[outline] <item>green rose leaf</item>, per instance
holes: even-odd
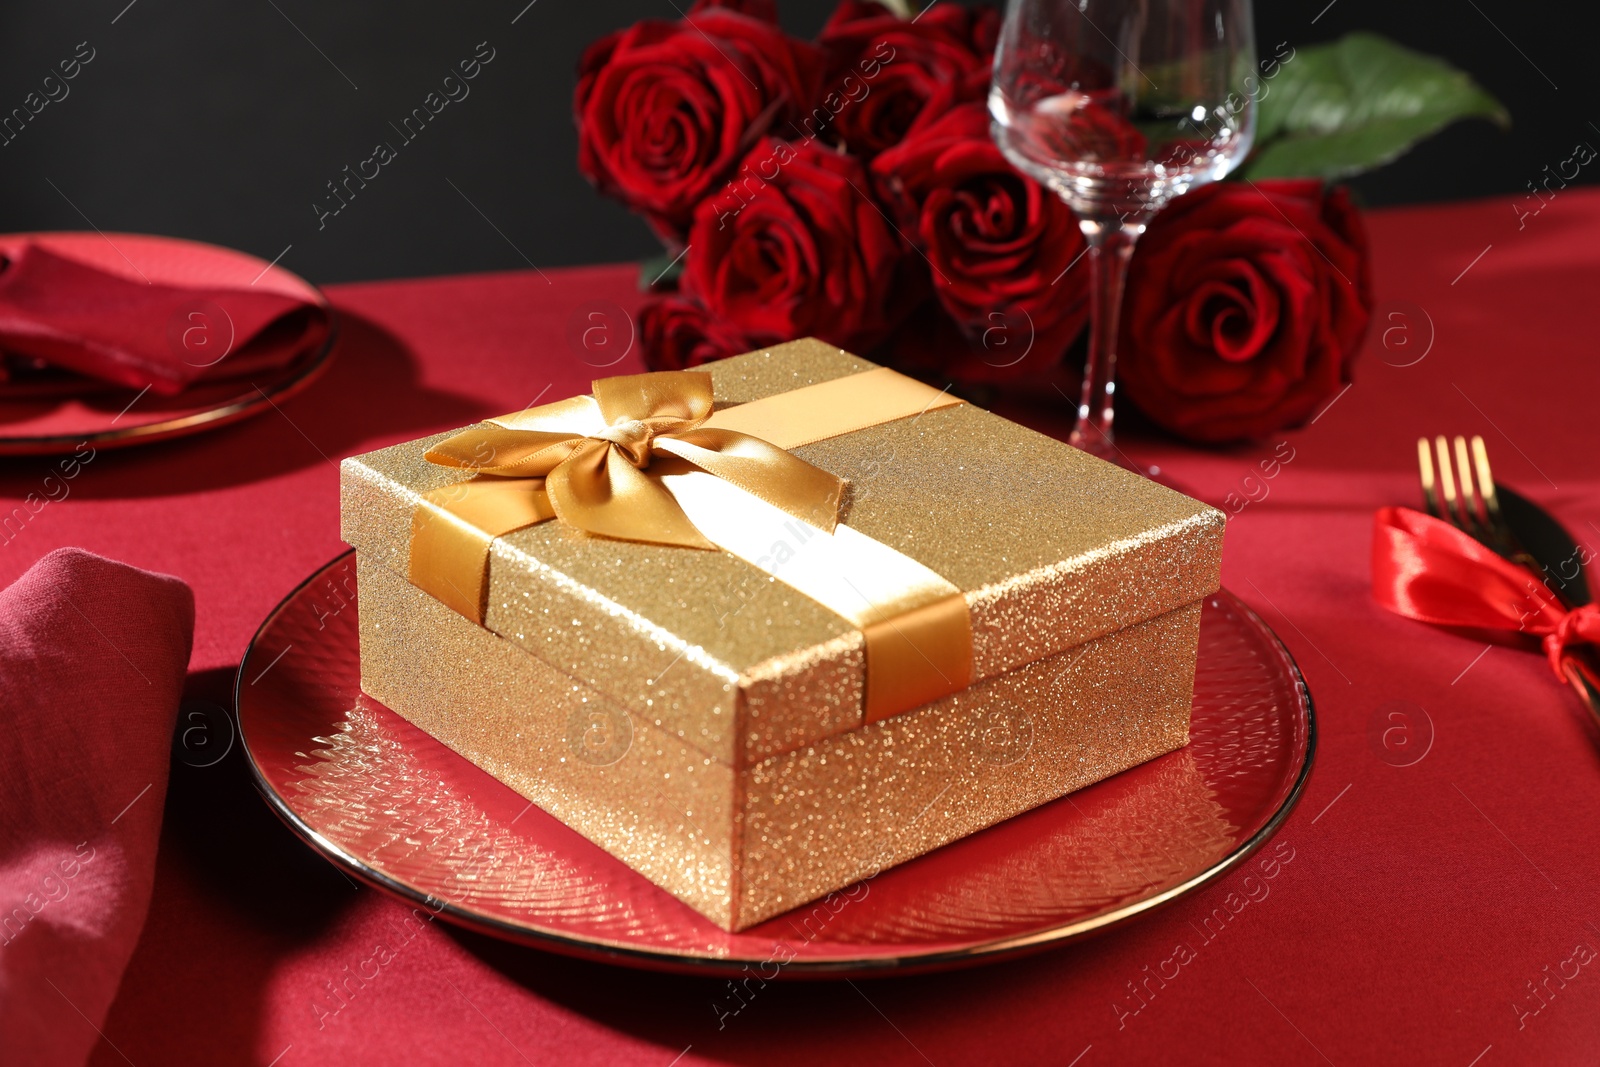
[[[1415,52],[1376,34],[1354,33],[1329,44],[1302,48],[1260,84],[1256,148],[1239,172],[1242,178],[1309,177],[1336,180],[1373,169],[1395,159],[1416,143],[1456,121],[1482,117],[1507,128],[1511,121],[1505,107],[1464,73],[1437,58]]]
[[[641,261],[638,279],[638,287],[641,292],[662,291],[675,291],[684,269],[685,254],[665,252],[658,256],[651,257]]]

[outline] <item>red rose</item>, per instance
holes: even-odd
[[[898,272],[905,251],[869,195],[869,181],[859,162],[810,141],[799,145],[767,139],[752,151],[731,183],[696,209],[682,282],[685,292],[699,298],[714,316],[736,327],[757,346],[814,335],[842,347],[863,350],[872,347],[896,325],[904,307]]]
[[[786,129],[804,115],[820,92],[825,60],[819,49],[788,37],[770,21],[711,5],[678,22],[645,21],[591,45],[581,61],[575,101],[580,170],[596,186],[645,216],[668,243],[680,241],[696,205],[722,185],[753,143],[773,128]]]
[[[933,286],[939,302],[975,343],[976,361],[955,371],[959,378],[989,380],[1017,377],[1053,366],[1086,321],[1089,271],[1086,264],[1072,268],[1086,247],[1075,216],[1058,197],[1011,166],[990,138],[988,115],[981,104],[965,104],[877,158],[871,166],[879,187],[903,218],[902,229],[913,236],[931,266]]]
[[[1205,186],[1175,200],[1155,220],[1132,258],[1121,330],[1119,373],[1129,397],[1156,422],[1187,438],[1209,442],[1255,437],[1302,424],[1351,379],[1352,364],[1368,323],[1372,303],[1365,235],[1358,215],[1342,187],[1327,192],[1317,180],[1265,180],[1253,184],[1228,182]]]
[[[682,370],[743,352],[751,348],[734,328],[711,317],[704,307],[695,301],[679,297],[667,297],[647,304],[640,313],[640,327],[646,363],[653,370]]]
[[[842,142],[852,153],[866,160],[899,143],[912,130],[937,118],[957,103],[982,99],[988,88],[989,70],[998,30],[998,13],[991,8],[967,9],[943,2],[928,8],[914,21],[903,19],[870,0],[843,0],[818,38],[829,54],[829,87],[807,120],[807,135],[823,130],[829,139]]]

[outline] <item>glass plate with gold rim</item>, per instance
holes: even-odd
[[[1311,697],[1289,652],[1264,621],[1226,590],[1209,597],[1203,607],[1190,745],[878,874],[856,886],[738,933],[724,931],[360,690],[354,552],[326,564],[280,604],[258,630],[239,669],[235,702],[241,739],[260,793],[294,832],[341,869],[449,921],[511,941],[589,959],[668,971],[822,977],[946,969],[1023,954],[1106,930],[1199,889],[1241,863],[1276,831],[1298,799],[1313,761],[1315,729]]]
[[[0,382],[0,456],[68,454],[86,446],[99,450],[156,442],[226,426],[270,409],[309,386],[326,368],[337,336],[337,319],[323,291],[275,263],[233,249],[180,239],[145,234],[67,232],[0,234],[0,261],[27,243],[35,243],[62,256],[128,279],[177,285],[254,286],[321,306],[328,319],[328,330],[312,338],[287,361],[208,380],[203,378],[170,398],[73,377],[15,388]]]

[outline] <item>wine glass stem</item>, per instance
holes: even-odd
[[[1122,299],[1129,259],[1144,226],[1113,218],[1106,220],[1080,220],[1080,227],[1087,241],[1091,275],[1090,342],[1077,420],[1068,443],[1103,458],[1110,458],[1114,451],[1113,432],[1116,351]]]

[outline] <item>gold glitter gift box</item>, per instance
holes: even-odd
[[[721,926],[739,930],[1186,744],[1202,598],[1218,589],[1224,518],[1217,510],[970,405],[932,406],[789,450],[847,484],[840,529],[885,546],[946,585],[970,631],[970,686],[880,719],[865,710],[875,628],[799,591],[770,556],[802,551],[811,527],[793,522],[762,557],[590,536],[559,520],[529,524],[490,541],[480,625],[412,583],[413,522],[421,507],[472,476],[424,458],[447,434],[348,458],[342,466],[342,536],[357,549],[363,690]],[[807,339],[708,365],[718,412],[880,369],[838,349]]]

